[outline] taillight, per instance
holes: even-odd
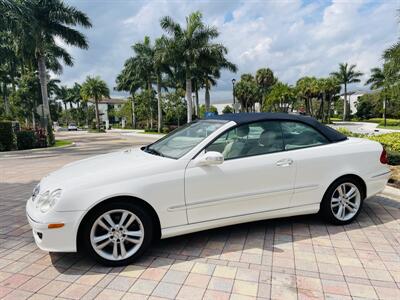
[[[380,158],[380,162],[383,164],[388,164],[388,158],[386,150],[383,148]]]

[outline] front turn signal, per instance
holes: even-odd
[[[48,224],[48,229],[51,229],[60,228],[64,226],[64,223],[51,223],[53,224]]]

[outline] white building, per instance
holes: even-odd
[[[358,100],[358,98],[362,96],[368,92],[362,91],[354,91],[352,92],[348,92],[347,95],[347,100],[349,101],[350,105],[350,114],[355,114],[357,111],[356,104]],[[340,94],[340,99],[344,100],[344,94]]]
[[[100,122],[106,125],[106,128],[108,128],[110,124],[113,124],[121,122],[125,125],[125,120],[121,120],[121,119],[115,116],[109,116],[108,112],[112,109],[119,110],[127,100],[125,99],[111,98],[107,98],[99,101],[98,105],[99,111]],[[95,105],[94,99],[93,101],[92,99],[88,101],[93,105]]]

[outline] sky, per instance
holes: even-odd
[[[168,15],[181,24],[185,24],[185,17],[193,11],[201,11],[206,24],[215,25],[221,34],[216,41],[224,44],[229,50],[228,59],[239,67],[236,74],[224,70],[216,86],[211,89],[211,100],[215,103],[228,102],[232,97],[232,78],[239,79],[242,73],[255,73],[258,68],[269,67],[282,82],[293,84],[302,76],[312,76],[323,77],[338,69],[339,62],[346,62],[357,65],[357,69],[364,73],[361,84],[353,84],[349,90],[367,89],[364,85],[371,68],[382,65],[382,51],[395,43],[400,35],[399,16],[400,0],[379,1],[375,0],[319,1],[303,0],[277,1],[238,1],[234,0],[172,1],[165,0],[149,1],[107,0],[67,0],[66,2],[85,12],[92,21],[93,27],[89,29],[79,29],[86,35],[89,42],[89,50],[67,47],[74,58],[74,67],[64,67],[64,72],[59,76],[63,83],[69,86],[76,82],[83,82],[87,76],[98,75],[106,81],[110,88],[112,97],[125,97],[126,94],[114,91],[116,77],[123,67],[124,61],[133,55],[131,45],[142,40],[147,35],[153,40],[164,33],[159,24],[161,17]],[[200,101],[204,100],[204,91],[200,91]]]

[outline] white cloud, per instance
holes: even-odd
[[[75,58],[75,67],[66,69],[61,78],[68,84],[82,80],[88,73],[102,76],[112,88],[115,84],[115,78],[121,69],[124,61],[132,54],[130,46],[147,35],[153,39],[163,33],[158,23],[162,16],[169,15],[180,23],[184,23],[186,15],[195,10],[203,11],[205,22],[217,26],[221,33],[218,40],[228,47],[230,60],[239,66],[239,74],[224,72],[216,87],[212,91],[212,98],[216,101],[231,98],[231,77],[239,78],[241,73],[255,72],[259,67],[270,67],[281,80],[293,84],[302,76],[327,76],[337,68],[338,63],[345,62],[356,64],[359,70],[365,73],[365,79],[369,73],[369,69],[382,63],[381,58],[382,51],[397,40],[398,28],[396,13],[398,2],[394,1],[379,2],[367,1],[337,1],[329,2],[323,1],[304,3],[300,0],[290,1],[165,1],[128,2],[122,1],[100,1],[95,5],[89,1],[74,1],[70,2],[88,13],[95,24],[94,28],[86,31],[91,46],[88,51],[72,49],[71,53]]]

